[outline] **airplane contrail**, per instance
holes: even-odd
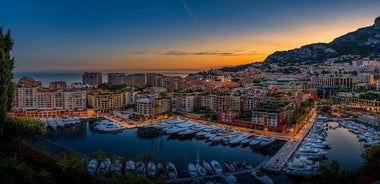
[[[185,9],[191,20],[195,23],[199,23],[199,20],[191,11],[183,0],[180,0],[180,1]]]

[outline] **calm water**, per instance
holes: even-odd
[[[117,133],[99,133],[93,130],[94,123],[87,123],[80,126],[60,129],[50,132],[47,137],[57,143],[66,146],[83,153],[90,157],[94,157],[93,153],[100,150],[104,151],[108,155],[119,155],[127,159],[133,159],[142,154],[143,153],[153,153],[153,160],[162,162],[166,160],[169,160],[176,164],[178,168],[183,169],[187,168],[187,163],[191,162],[195,163],[197,150],[199,153],[200,160],[217,160],[221,162],[226,160],[239,161],[250,161],[254,164],[258,164],[264,160],[268,159],[275,153],[265,152],[262,154],[254,151],[263,151],[261,150],[253,150],[248,147],[244,147],[238,146],[234,147],[228,146],[224,146],[220,144],[213,145],[209,142],[205,142],[205,140],[199,140],[195,138],[181,139],[167,135],[163,135],[156,138],[141,138],[136,135],[137,129],[127,129]]]
[[[187,175],[187,164],[190,162],[195,163],[197,150],[199,152],[200,160],[205,160],[209,161],[214,159],[222,163],[224,161],[249,161],[255,165],[269,159],[285,142],[279,142],[266,149],[254,149],[247,147],[235,146],[237,147],[224,146],[220,144],[216,145],[212,145],[204,140],[199,140],[193,138],[182,140],[177,137],[170,137],[167,135],[163,135],[156,138],[141,138],[136,135],[137,129],[129,129],[113,134],[100,134],[94,130],[94,123],[83,123],[82,125],[68,128],[58,129],[54,131],[49,131],[46,137],[54,142],[71,148],[87,155],[93,159],[96,151],[104,151],[108,156],[115,155],[119,155],[127,159],[134,159],[144,153],[149,153],[152,155],[151,160],[158,162],[170,161],[175,164],[181,176]],[[358,169],[363,161],[360,156],[363,150],[361,143],[358,142],[355,134],[350,133],[347,129],[339,127],[329,129],[326,139],[330,144],[332,148],[328,150],[328,161],[337,160],[343,169]],[[267,174],[273,179],[274,183],[295,183],[300,182],[283,175],[277,175]],[[238,179],[241,183],[255,183],[249,176],[239,176]],[[332,127],[337,125],[334,121],[328,124]]]
[[[49,86],[49,83],[53,81],[66,81],[67,85],[70,85],[75,82],[82,82],[82,76],[84,72],[80,71],[45,71],[41,72],[15,72],[14,75],[14,82],[18,82],[18,81],[21,77],[26,76],[32,77],[36,80],[38,80],[42,82],[45,87]],[[112,72],[119,72],[128,74],[141,73],[159,73],[168,76],[179,76],[183,78],[184,78],[189,74],[199,72],[197,71],[102,71],[102,76],[103,82],[107,82],[107,73]]]
[[[363,146],[363,142],[359,142],[356,134],[349,132],[349,130],[345,128],[338,126],[338,123],[334,122],[328,122],[328,124],[331,128],[328,129],[328,135],[326,139],[330,144],[331,149],[328,150],[328,154],[327,156],[329,161],[335,160],[340,163],[341,168],[348,170],[355,170],[359,168],[364,161],[361,156],[364,150]]]

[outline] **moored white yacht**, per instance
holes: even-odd
[[[213,160],[209,163],[211,163],[211,166],[217,175],[221,175],[223,172],[223,170],[220,164],[215,160]]]
[[[147,170],[148,176],[152,178],[156,176],[156,167],[155,163],[151,162],[149,162],[147,166]]]
[[[166,174],[165,169],[161,163],[158,163],[156,169],[156,174],[159,179],[165,179],[167,177]]]
[[[111,160],[107,158],[108,159],[103,160],[100,164],[97,171],[97,176],[100,177],[105,177],[108,173],[110,168],[111,162]]]
[[[268,146],[274,143],[276,139],[272,136],[268,136],[266,137],[260,142],[260,146]]]
[[[122,168],[122,164],[120,160],[116,159],[117,160],[112,160],[111,163],[110,167],[109,172],[116,175],[120,175],[119,176],[123,174],[121,172]]]
[[[263,140],[263,137],[262,136],[258,136],[254,138],[249,144],[251,146],[256,146],[260,144]]]
[[[177,172],[176,168],[174,164],[170,162],[168,162],[166,167],[167,173],[169,178],[177,178]]]
[[[272,178],[271,180],[267,175],[266,175],[260,171],[255,169],[251,172],[251,175],[254,179],[260,183],[265,184],[273,184]]]
[[[241,144],[240,143],[241,141],[247,137],[248,136],[244,133],[243,133],[239,135],[238,136],[233,138],[233,139],[230,140],[230,144],[233,145]]]
[[[243,145],[244,147],[244,145],[248,145],[254,138],[254,136],[249,136],[245,138],[241,141],[242,146]]]
[[[188,166],[188,171],[191,177],[197,177],[197,171],[195,165],[191,163],[189,163]]]
[[[129,160],[126,164],[125,169],[125,174],[127,174],[129,172],[133,174],[135,174],[135,162],[133,160]]]
[[[204,160],[203,161],[202,163],[206,171],[206,173],[210,174],[214,174],[214,172],[210,164]]]
[[[144,163],[140,161],[138,161],[135,166],[136,176],[146,176],[146,167]]]
[[[98,163],[96,159],[92,159],[88,164],[87,169],[88,174],[93,175],[95,175],[97,169]]]

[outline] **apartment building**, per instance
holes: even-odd
[[[60,90],[56,91],[49,88],[30,88],[16,87],[16,93],[14,103],[14,109],[22,109],[26,110],[39,109],[86,109],[86,92],[78,90],[79,91],[64,91]]]
[[[100,72],[84,72],[83,76],[82,77],[82,82],[85,86],[87,84],[91,86],[96,86],[102,83],[102,73]]]
[[[136,100],[136,113],[140,115],[148,116],[152,116],[154,114],[153,107],[153,99],[147,98],[141,98]]]
[[[119,109],[120,108],[125,107],[125,93],[121,92],[113,93],[115,92],[90,92],[87,96],[87,100],[88,106],[93,108],[96,111],[101,113],[110,112],[115,109]]]
[[[35,100],[35,96],[37,93],[37,88],[19,87],[17,87],[14,101],[14,109],[35,109],[36,107]]]
[[[125,74],[126,73],[108,73],[107,76],[107,82],[111,84],[126,84],[127,78]]]
[[[63,92],[64,98],[64,109],[86,109],[86,91],[82,91],[79,90],[75,91],[67,91]]]

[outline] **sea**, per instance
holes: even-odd
[[[85,122],[80,125],[56,130],[49,129],[45,138],[59,145],[72,149],[88,156],[90,159],[95,157],[94,153],[98,151],[103,151],[109,156],[114,155],[118,155],[126,159],[126,160],[140,158],[144,155],[149,155],[149,159],[156,162],[161,162],[170,161],[175,164],[179,172],[180,177],[187,177],[187,163],[196,163],[197,153],[199,154],[199,159],[208,161],[215,160],[221,163],[225,161],[236,161],[240,162],[249,161],[255,166],[266,160],[269,160],[285,143],[285,141],[276,141],[274,145],[266,148],[254,148],[238,146],[233,147],[220,144],[213,144],[204,140],[200,140],[194,137],[185,139],[179,137],[166,135],[160,135],[153,137],[145,137],[139,136],[137,128],[131,129],[126,129],[119,132],[109,133],[101,133],[96,131],[94,127],[94,122]],[[350,170],[358,170],[363,162],[361,155],[364,152],[363,143],[359,142],[355,134],[340,126],[335,122],[329,122],[326,140],[329,142],[331,148],[327,150],[328,152],[327,161],[335,160],[339,162],[341,169]],[[304,183],[303,178],[292,177],[282,174],[278,174],[266,173],[275,183]],[[248,175],[237,176],[239,183],[255,183],[255,181]]]
[[[48,87],[50,82],[55,81],[65,81],[68,86],[75,82],[82,82],[82,77],[85,71],[34,71],[30,72],[22,71],[15,71],[14,73],[14,77],[13,82],[17,83],[21,77],[26,76],[32,77],[36,80],[41,81],[44,87]],[[129,74],[142,73],[159,73],[163,75],[170,76],[178,76],[182,78],[185,78],[188,74],[192,73],[196,73],[200,71],[192,70],[182,70],[180,71],[99,71],[103,74],[102,75],[103,82],[107,82],[107,74],[110,73],[114,73],[116,72]],[[88,71],[86,72],[90,72],[92,71]]]

